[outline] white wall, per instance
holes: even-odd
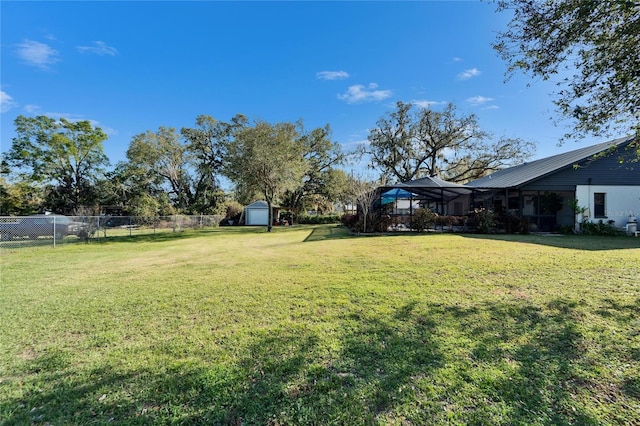
[[[636,216],[640,221],[640,186],[614,186],[586,185],[586,186],[576,186],[576,195],[579,207],[587,207],[588,212],[588,221],[595,222],[602,219],[604,223],[609,220],[614,220],[617,227],[624,227],[628,220],[629,216]],[[594,218],[593,193],[605,193],[605,212],[606,218]]]
[[[246,225],[268,225],[268,209],[258,209],[250,208],[245,210],[247,215],[246,220]]]

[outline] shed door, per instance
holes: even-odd
[[[247,214],[247,225],[268,225],[268,209],[248,209]]]

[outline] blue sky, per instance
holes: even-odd
[[[77,2],[33,2],[1,1],[1,150],[8,150],[15,135],[13,122],[18,115],[90,120],[110,135],[103,148],[113,164],[122,160],[133,135],[164,126],[179,128],[194,126],[197,115],[206,114],[225,122],[238,113],[271,122],[303,120],[307,129],[331,124],[334,139],[349,150],[364,140],[381,115],[393,110],[397,101],[410,102],[435,108],[452,101],[462,113],[476,113],[482,128],[498,136],[517,137],[537,142],[535,159],[598,142],[591,139],[556,146],[565,129],[552,125],[553,107],[550,95],[554,84],[517,75],[505,83],[506,65],[491,48],[497,32],[506,28],[510,15],[496,12],[490,3],[465,1],[421,2]]]

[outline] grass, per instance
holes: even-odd
[[[98,242],[2,252],[0,306],[0,424],[297,424],[474,424],[485,425],[640,424],[640,239],[563,236],[480,236],[435,234],[353,237],[337,226],[278,227],[270,234],[259,228],[230,228],[117,238]]]

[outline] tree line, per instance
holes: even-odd
[[[176,214],[223,214],[232,203],[246,204],[261,198],[271,205],[277,203],[295,216],[308,209],[330,212],[336,203],[349,204],[356,200],[363,179],[346,173],[343,168],[355,157],[367,158],[374,177],[368,180],[404,181],[435,175],[457,182],[464,182],[528,158],[534,145],[519,139],[495,139],[488,133],[480,130],[476,116],[460,114],[452,104],[440,111],[415,107],[411,104],[398,102],[395,110],[380,118],[369,134],[369,143],[352,152],[344,152],[339,143],[332,140],[330,125],[307,130],[302,120],[272,124],[261,120],[251,121],[241,113],[225,122],[206,115],[197,116],[194,127],[175,128],[164,126],[135,135],[127,148],[126,159],[112,168],[103,150],[103,142],[108,138],[103,130],[87,121],[72,122],[63,118],[57,120],[44,116],[15,118],[16,134],[10,149],[2,158],[2,214],[24,214],[45,210],[74,214],[81,211],[99,214],[99,206],[119,206],[128,215],[145,216]],[[234,184],[232,193],[224,193],[221,183],[222,178]]]

